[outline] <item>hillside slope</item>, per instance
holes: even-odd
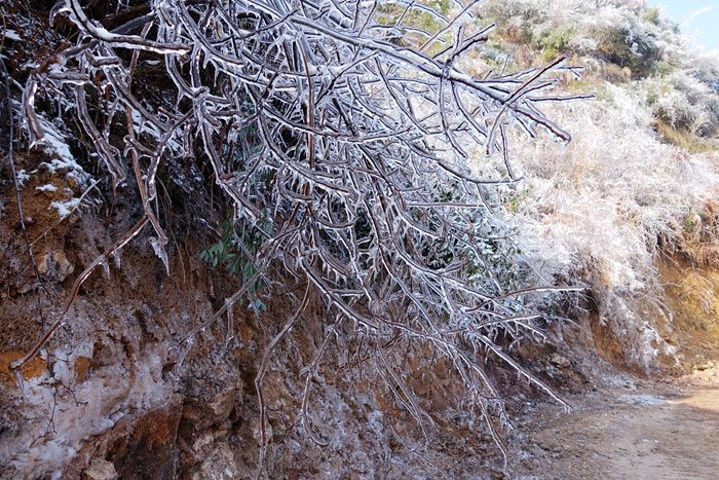
[[[507,194],[507,205],[519,232],[518,245],[537,262],[537,274],[548,280],[577,281],[589,286],[586,322],[602,355],[614,364],[649,373],[668,367],[686,368],[716,355],[716,285],[719,185],[719,60],[695,50],[671,21],[642,2],[515,1],[513,2],[510,9],[503,2],[485,1],[480,8],[485,18],[498,24],[493,42],[498,51],[514,52],[506,68],[526,68],[559,54],[567,55],[571,64],[584,67],[581,80],[567,85],[569,89],[596,93],[593,101],[559,104],[553,112],[556,122],[571,126],[573,142],[563,150],[546,141],[528,142],[513,152],[527,180]],[[707,334],[712,339],[699,346],[695,336]],[[702,304],[688,308],[687,295],[691,295]]]

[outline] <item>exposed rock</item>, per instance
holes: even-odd
[[[49,251],[41,257],[37,264],[38,272],[48,280],[55,283],[60,283],[70,274],[74,271],[74,267],[69,262],[64,252],[60,251]]]
[[[571,367],[571,362],[565,357],[557,353],[553,353],[550,357],[550,362],[555,366],[559,368],[567,368]]]
[[[13,372],[11,372],[9,367],[11,363],[23,357],[23,352],[15,351],[10,351],[6,352],[0,352],[0,383],[4,384],[9,388],[15,388],[17,387]],[[28,380],[39,377],[46,371],[46,363],[41,357],[35,357],[26,364],[22,369],[22,376],[24,380]]]
[[[132,421],[131,434],[117,439],[109,452],[109,456],[117,466],[118,472],[122,478],[153,478],[164,479],[175,478],[179,469],[179,458],[177,446],[177,434],[181,413],[181,405],[172,405],[151,412],[136,421]]]
[[[251,477],[253,472],[243,463],[237,461],[230,445],[226,442],[219,442],[214,445],[212,450],[202,462],[197,470],[192,475],[192,480],[228,480],[240,478],[247,478]]]
[[[81,478],[81,480],[116,480],[118,476],[113,463],[101,458],[93,459],[88,468],[83,471]]]
[[[236,402],[241,403],[242,401],[240,389],[234,389],[229,386],[229,389],[218,393],[208,401],[196,400],[192,400],[185,403],[183,407],[182,418],[183,426],[186,426],[194,431],[200,431],[205,430],[214,425],[220,425],[228,418]]]

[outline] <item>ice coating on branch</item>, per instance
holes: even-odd
[[[475,77],[459,68],[461,55],[484,42],[485,30],[465,25],[421,3],[401,0],[390,4],[401,23],[418,14],[430,16],[438,29],[424,33],[408,23],[393,26],[420,41],[421,48],[411,48],[387,36],[376,2],[292,2],[284,0],[193,2],[174,0],[152,1],[150,13],[109,31],[86,14],[78,0],[66,0],[52,15],[66,14],[82,33],[77,44],[61,53],[62,69],[37,73],[26,90],[25,100],[29,129],[53,144],[62,163],[72,156],[41,117],[32,122],[37,89],[51,87],[74,105],[81,126],[102,168],[112,176],[113,186],[123,184],[130,174],[137,181],[144,219],[155,230],[149,241],[169,273],[168,240],[157,201],[162,189],[158,176],[169,170],[177,178],[163,177],[189,193],[207,174],[234,207],[231,243],[246,264],[236,267],[269,284],[276,273],[299,281],[327,306],[326,322],[349,326],[382,352],[387,339],[396,336],[423,343],[450,360],[479,412],[497,408],[503,422],[497,391],[472,352],[491,352],[545,391],[552,391],[513,360],[496,341],[506,335],[515,340],[539,335],[532,322],[536,315],[522,312],[535,290],[521,287],[501,239],[505,233],[493,215],[487,195],[490,186],[516,183],[507,154],[508,129],[518,126],[533,135],[539,129],[566,143],[570,135],[543,113],[543,102],[560,80],[562,58],[535,70]],[[470,156],[482,152],[503,154],[505,169],[478,173],[469,166]],[[304,307],[298,299],[298,315],[281,330],[289,336]],[[425,418],[411,394],[407,396],[414,417]],[[457,13],[470,19],[473,2]],[[262,452],[268,442],[263,417]],[[259,396],[262,392],[262,370],[256,382]],[[101,91],[101,109],[92,103]],[[384,369],[381,355],[375,368]]]

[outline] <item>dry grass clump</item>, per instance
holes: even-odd
[[[719,181],[716,151],[693,155],[677,147],[660,143],[652,129],[653,116],[643,101],[643,90],[608,85],[599,100],[558,107],[553,113],[565,123],[573,126],[575,141],[558,153],[549,141],[528,145],[516,154],[527,179],[517,193],[523,200],[511,204],[516,212],[515,221],[523,225],[518,237],[521,249],[539,263],[538,275],[544,278],[578,278],[587,283],[599,303],[601,321],[620,333],[627,345],[625,361],[648,370],[658,355],[672,353],[674,348],[663,340],[663,334],[669,327],[669,315],[662,303],[662,287],[657,277],[656,259],[664,247],[684,244],[689,219],[702,229],[704,243],[716,241],[719,236],[706,225],[709,214],[695,215],[696,210],[712,204]]]
[[[719,236],[708,227],[705,205],[717,196],[717,132],[719,124],[719,63],[715,57],[701,53],[663,12],[637,1],[582,2],[575,0],[521,0],[508,7],[503,1],[487,0],[480,9],[482,17],[498,22],[496,48],[514,52],[514,57],[482,60],[498,68],[527,68],[540,58],[560,53],[571,56],[576,63],[587,67],[583,79],[568,86],[571,91],[597,94],[597,102],[557,106],[552,112],[564,125],[571,125],[574,141],[558,154],[552,142],[527,144],[517,152],[526,182],[507,190],[506,204],[518,227],[520,249],[537,265],[535,274],[545,281],[573,279],[587,283],[599,305],[600,322],[625,344],[623,362],[649,370],[658,356],[675,351],[665,339],[671,328],[671,313],[664,304],[662,286],[657,274],[656,261],[661,252],[679,249],[696,262],[710,262]]]

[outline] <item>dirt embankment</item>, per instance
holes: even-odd
[[[169,278],[142,235],[122,253],[122,264],[108,266],[109,278],[96,271],[80,289],[66,328],[59,330],[46,350],[25,368],[25,392],[18,391],[6,365],[26,352],[60,310],[80,271],[131,225],[131,220],[104,223],[91,213],[66,219],[44,235],[54,219],[28,225],[41,278],[53,296],[37,288],[35,274],[24,257],[27,248],[17,230],[11,202],[0,224],[0,240],[4,269],[0,316],[0,478],[30,478],[56,474],[75,479],[84,472],[107,472],[106,478],[147,478],[151,471],[156,478],[252,478],[258,451],[258,403],[252,384],[263,349],[288,313],[275,301],[261,321],[240,311],[231,321],[224,319],[186,343],[187,334],[210,318],[233,287],[196,259],[197,246],[177,244]],[[386,478],[625,479],[713,479],[719,469],[714,453],[719,447],[719,376],[716,361],[716,286],[708,272],[673,264],[663,270],[668,302],[674,310],[672,342],[681,348],[683,363],[698,366],[702,372],[674,383],[653,383],[619,375],[608,367],[590,372],[600,361],[591,351],[592,329],[585,325],[572,355],[546,347],[528,346],[525,355],[574,408],[569,414],[532,391],[517,387],[516,376],[506,375],[507,391],[527,409],[512,416],[518,426],[510,440],[510,465],[503,471],[501,458],[489,439],[478,434],[465,412],[455,408],[446,386],[435,377],[416,384],[432,400],[426,407],[439,428],[423,440],[415,421],[378,389],[378,381],[366,372],[352,373],[353,366],[321,368],[324,379],[312,387],[307,424],[329,444],[319,448],[305,433],[301,401],[304,382],[298,365],[307,364],[319,346],[320,333],[307,323],[297,342],[285,344],[267,376],[268,411],[274,461],[269,467],[270,478]],[[24,190],[26,211],[36,220],[48,212],[52,200],[29,183]]]

